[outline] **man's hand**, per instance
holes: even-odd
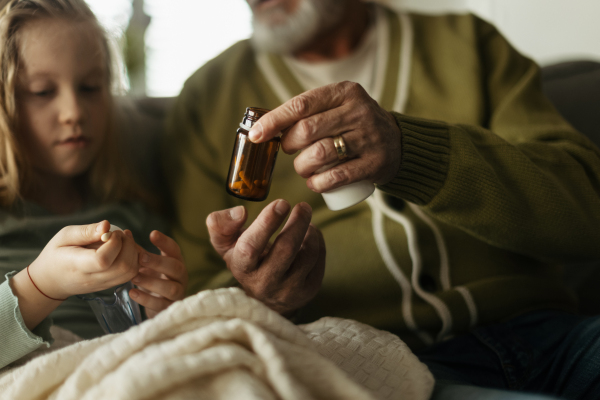
[[[250,132],[250,139],[254,142],[264,142],[284,131],[282,138],[282,150],[289,155],[303,149],[294,162],[296,172],[304,178],[308,178],[307,185],[311,190],[320,193],[361,180],[366,180],[379,184],[386,184],[396,176],[401,164],[401,132],[394,117],[378,105],[359,84],[348,82],[341,82],[314,89],[297,96],[262,117],[254,126]],[[316,173],[319,169],[338,161],[337,153],[332,139],[340,134],[346,144],[348,160],[320,173]]]
[[[261,301],[280,314],[287,316],[305,305],[317,294],[323,278],[325,265],[325,244],[321,232],[311,224],[312,210],[308,204],[300,203],[294,207],[286,224],[271,245],[269,240],[286,218],[290,208],[289,204],[283,200],[276,200],[265,207],[258,217],[246,230],[242,228],[247,218],[246,210],[242,205],[231,209],[211,213],[206,221],[213,246],[223,258],[234,277],[240,284],[247,294]]]

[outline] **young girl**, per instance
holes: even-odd
[[[0,277],[0,329],[0,368],[16,360],[44,344],[48,346],[52,340],[48,329],[52,323],[69,330],[85,339],[103,334],[89,306],[72,295],[105,290],[131,280],[142,290],[130,290],[130,296],[145,308],[148,315],[152,316],[183,296],[187,275],[177,244],[157,230],[147,235],[157,222],[139,202],[143,197],[117,155],[112,129],[111,60],[106,39],[96,19],[83,0],[0,0],[0,227]],[[108,233],[110,223],[129,230]],[[161,250],[161,256],[145,251],[153,244]],[[143,247],[136,245],[134,236]]]

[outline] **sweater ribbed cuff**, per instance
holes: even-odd
[[[49,331],[53,321],[49,318],[45,318],[36,328],[31,331],[26,327],[18,305],[18,299],[14,294],[10,285],[10,280],[17,272],[12,272],[5,275],[6,279],[0,286],[0,339],[2,342],[0,346],[0,368],[4,367],[12,362],[17,360],[35,350],[42,345],[49,347],[52,343],[53,339]]]
[[[419,205],[426,205],[435,197],[444,184],[448,170],[450,150],[449,130],[448,125],[440,122],[416,118],[392,112],[402,133],[402,162],[398,174],[387,184],[378,186],[382,191]]]

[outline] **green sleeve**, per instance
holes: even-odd
[[[6,275],[6,280],[0,286],[0,369],[28,354],[40,347],[44,345],[48,347],[52,344],[53,340],[49,330],[52,324],[51,318],[44,319],[32,332],[26,327],[19,309],[18,299],[13,293],[10,284],[10,278],[16,274],[16,272],[12,272]]]
[[[547,261],[582,261],[600,258],[600,151],[585,137],[576,131],[561,117],[542,93],[539,67],[521,55],[489,24],[479,20],[479,51],[482,64],[486,66],[485,90],[489,97],[487,127],[443,123],[394,114],[402,132],[403,153],[401,170],[391,182],[381,187],[384,191],[419,205],[438,220],[457,227],[492,245]]]
[[[167,124],[167,139],[169,143],[164,146],[163,158],[176,214],[172,234],[181,248],[189,275],[188,293],[193,294],[201,290],[229,286],[236,284],[221,257],[212,247],[206,226],[206,217],[211,212],[235,205],[228,198],[218,165],[219,146],[214,143],[216,135],[209,135],[211,129],[205,129],[201,113],[202,105],[211,100],[203,97],[207,95],[197,87],[207,87],[190,80],[184,87],[171,111]]]

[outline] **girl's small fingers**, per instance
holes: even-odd
[[[168,279],[165,275],[151,268],[141,267],[138,272],[138,274],[143,274],[154,278],[161,279]]]
[[[150,233],[150,240],[163,254],[177,259],[183,262],[183,259],[179,245],[172,238],[157,230],[155,230]]]
[[[182,283],[186,283],[188,277],[185,265],[179,260],[168,256],[158,255],[146,252],[140,254],[139,258],[139,262],[141,266],[148,268],[165,275],[175,281]]]
[[[137,274],[132,280],[133,283],[139,287],[163,297],[169,300],[176,301],[184,298],[185,293],[185,289],[181,283],[170,280],[159,279],[143,274]]]
[[[108,241],[101,246],[96,250],[96,254],[97,268],[94,272],[106,271],[113,265],[120,253],[123,247],[123,241],[125,238],[123,232],[113,232],[110,237]]]
[[[77,225],[65,227],[58,232],[53,239],[57,246],[85,246],[99,241],[102,235],[109,230],[110,226],[109,222],[105,220],[99,223],[84,225]]]
[[[103,279],[107,281],[117,280],[123,282],[129,281],[131,279],[137,274],[140,266],[138,260],[138,251],[134,240],[121,231],[116,231],[111,235],[111,239],[105,245],[109,244],[116,237],[120,237],[122,242],[121,246],[116,257],[108,269],[104,270],[98,277],[98,279]]]
[[[129,296],[136,302],[148,310],[152,310],[156,312],[164,311],[168,307],[174,302],[167,299],[161,297],[157,297],[150,294],[137,289],[133,289],[129,291]]]

